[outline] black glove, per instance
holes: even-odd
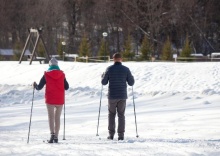
[[[34,89],[35,88],[37,87],[37,83],[35,81],[33,84]]]
[[[104,72],[101,77],[102,79],[104,77],[105,73],[106,72]]]

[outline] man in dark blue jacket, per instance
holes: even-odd
[[[125,113],[127,94],[127,84],[131,86],[135,85],[134,84],[134,79],[128,67],[122,65],[122,58],[120,53],[115,53],[113,56],[114,63],[115,64],[108,67],[105,72],[102,76],[102,80],[101,81],[102,85],[107,85],[109,82],[108,95],[108,126],[109,134],[108,139],[113,140],[115,132],[115,121],[116,111],[118,115],[118,131],[117,129],[118,135],[118,140],[124,140],[125,124]]]

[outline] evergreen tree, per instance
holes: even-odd
[[[182,57],[190,57],[191,51],[192,53],[192,48],[190,47],[189,38],[188,40],[188,36],[187,34],[185,44],[182,51],[180,55]]]
[[[79,55],[80,57],[85,56],[83,57],[90,56],[91,52],[90,51],[90,46],[87,40],[87,39],[86,35],[84,35],[80,44],[79,51]]]
[[[128,35],[126,42],[125,40],[125,44],[124,48],[125,46],[125,51],[123,53],[123,58],[127,58],[128,60],[132,60],[135,55],[135,54],[132,50],[132,42],[131,37],[132,36]]]
[[[0,61],[3,61],[4,59],[4,58],[0,53]]]
[[[163,47],[162,54],[162,60],[169,61],[171,61],[173,59],[172,56],[172,52],[171,43],[169,39],[169,37],[168,37]]]
[[[38,44],[37,50],[39,57],[44,57],[45,55],[45,50],[42,42],[41,40]]]
[[[19,60],[23,49],[23,45],[20,41],[16,41],[13,49],[13,54],[14,52],[13,59],[14,61],[18,61]]]
[[[108,45],[106,41],[105,43],[105,39],[102,39],[100,48],[98,54],[98,56],[108,56],[110,55],[108,48]],[[107,58],[105,57],[106,58],[102,57],[101,59],[103,60],[107,60]]]
[[[57,52],[60,58],[62,59],[63,57],[63,51],[64,51],[62,43],[63,41],[63,39],[61,39],[58,44],[57,48]]]
[[[145,34],[143,41],[142,40],[141,51],[141,59],[144,60],[150,60],[152,50],[151,49],[149,41],[146,35]]]

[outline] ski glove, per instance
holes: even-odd
[[[102,73],[101,78],[103,78],[105,74],[105,72],[103,72],[103,75]]]
[[[33,84],[34,89],[35,88],[37,87],[37,83],[35,81]]]

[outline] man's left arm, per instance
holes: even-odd
[[[134,78],[129,69],[128,69],[127,82],[129,86],[133,86],[135,81],[134,82]]]

